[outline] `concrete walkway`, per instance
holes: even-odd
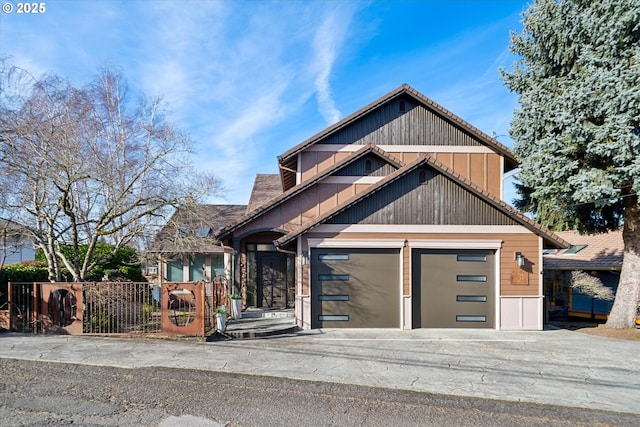
[[[0,357],[30,360],[131,368],[155,366],[216,371],[255,375],[278,376],[294,379],[333,382],[513,401],[521,401],[640,414],[640,343],[599,337],[563,330],[549,330],[537,332],[507,332],[488,330],[341,330],[335,329],[249,340],[225,340],[214,342],[198,342],[191,340],[132,339],[49,335],[0,334]]]

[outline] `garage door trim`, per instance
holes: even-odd
[[[347,249],[352,248],[369,248],[374,249],[381,248],[396,249],[404,247],[405,240],[395,239],[386,240],[382,239],[332,239],[312,238],[308,238],[307,241],[309,249],[320,248],[343,248]]]
[[[503,242],[502,240],[450,240],[412,239],[408,241],[410,248],[423,249],[488,249],[496,250],[501,249]]]
[[[467,250],[478,249],[495,250],[494,271],[495,277],[494,282],[494,317],[495,323],[493,329],[499,330],[501,322],[500,302],[501,298],[500,289],[500,277],[502,240],[465,240],[421,239],[408,239],[409,248],[405,248],[413,254],[413,249],[438,249]],[[409,271],[413,273],[413,256],[409,256]],[[410,319],[413,314],[407,313]],[[411,282],[411,290],[415,284]],[[412,281],[413,274],[410,275]],[[413,295],[409,298],[413,300]],[[412,306],[411,302],[408,306]]]

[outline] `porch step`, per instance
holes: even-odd
[[[293,309],[286,309],[282,310],[274,309],[248,308],[242,314],[242,319],[228,320],[226,331],[222,333],[216,331],[206,338],[208,342],[229,339],[242,339],[257,338],[296,333],[299,329],[295,321],[295,314]]]
[[[294,309],[279,309],[257,308],[248,308],[242,312],[242,318],[272,318],[294,318],[295,314]]]

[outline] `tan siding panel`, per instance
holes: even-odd
[[[535,296],[540,295],[541,291],[539,287],[540,267],[538,264],[539,254],[539,237],[533,234],[528,235],[513,235],[506,239],[503,245],[501,256],[501,295],[510,296],[518,295],[525,296]],[[514,268],[516,269],[515,252],[521,252],[524,256],[526,260],[525,269],[528,273],[529,285],[512,285],[511,279]]]
[[[500,165],[503,159],[500,155],[496,154],[487,154],[487,168],[488,174],[487,191],[500,199],[501,197],[500,191],[502,182],[501,169]]]
[[[436,154],[431,154],[435,156],[436,160],[440,161],[442,164],[451,169],[453,169],[453,154],[451,153],[434,153]]]
[[[481,188],[487,189],[487,185],[486,176],[487,167],[486,154],[480,154],[474,153],[470,155],[470,175],[469,179],[475,184]]]
[[[302,182],[314,176],[317,172],[317,152],[309,151],[305,151],[300,154],[301,158],[301,162]]]
[[[461,175],[466,178],[469,178],[469,154],[465,153],[453,153],[453,170]]]
[[[341,185],[337,185],[337,192],[338,190],[337,196],[338,204],[339,204],[350,198],[355,195],[355,185],[347,184],[339,184]]]
[[[333,152],[317,152],[317,173],[320,173],[331,167],[335,164],[335,157]]]
[[[319,211],[321,215],[337,205],[336,184],[317,184],[318,191],[318,195]]]

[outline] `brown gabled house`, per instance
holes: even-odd
[[[176,210],[171,218],[155,237],[154,241],[147,249],[147,253],[158,259],[160,281],[179,282],[211,280],[216,276],[230,277],[232,267],[233,251],[223,246],[218,238],[219,231],[227,224],[234,222],[245,214],[247,205],[226,205],[190,204]]]
[[[567,248],[569,243],[501,201],[504,174],[516,168],[518,163],[511,150],[405,84],[279,156],[279,175],[258,175],[245,215],[229,222],[214,236],[219,244],[233,252],[233,282],[236,291],[242,293],[248,306],[281,308],[294,307],[298,325],[303,328],[479,328],[540,330],[543,326],[544,302],[542,275],[542,248]]]

